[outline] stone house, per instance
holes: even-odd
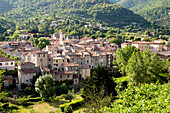
[[[7,70],[15,70],[15,61],[7,58],[3,57],[0,56],[0,69]]]
[[[37,51],[33,52],[31,52],[30,59],[30,61],[28,61],[34,63],[36,67],[41,66],[48,66],[47,63],[47,52]]]

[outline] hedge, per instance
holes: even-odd
[[[33,102],[37,102],[42,100],[42,98],[40,97],[33,98],[29,98],[23,97],[24,98],[19,98],[18,101],[19,104],[22,105],[26,106],[30,104],[31,103],[32,105]]]
[[[33,98],[29,98],[25,100],[28,102],[37,102],[42,100],[42,98],[40,97],[37,97]]]
[[[64,109],[67,105],[68,106],[72,107],[73,111],[74,109],[81,106],[84,100],[83,98],[72,102],[63,104],[58,107],[60,108],[63,113],[64,111]]]

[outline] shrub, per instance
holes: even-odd
[[[68,92],[68,94],[64,96],[65,100],[69,100],[71,103],[71,100],[75,97],[74,90],[73,88],[73,90]]]
[[[63,104],[58,107],[60,108],[62,112],[64,112],[64,108],[67,106],[71,106],[73,110],[78,107],[80,107],[83,103],[84,99],[83,98],[72,102]]]
[[[27,103],[27,98],[25,97],[21,98],[19,98],[18,101],[19,104],[25,106],[29,103]]]
[[[73,111],[72,107],[70,106],[65,106],[64,109],[64,113],[72,113]]]
[[[27,99],[27,102],[37,102],[42,100],[42,98],[40,97],[34,97],[36,98],[31,98]]]
[[[112,103],[111,107],[107,107],[103,109],[103,113],[117,112],[117,111],[125,113],[129,112],[136,113],[145,113],[143,112],[150,113],[168,113],[170,112],[169,105],[170,99],[169,101],[170,95],[169,97],[170,86],[169,88],[170,83],[166,83],[168,84],[159,85],[161,84],[141,84],[141,86],[128,86],[128,88],[127,89],[120,92],[119,93],[119,99],[117,99]]]
[[[2,92],[0,94],[0,102],[6,102],[7,101],[7,97],[8,93]]]

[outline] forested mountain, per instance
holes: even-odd
[[[5,32],[5,31],[9,29],[13,26],[14,26],[14,23],[13,23],[7,19],[1,16],[0,17],[0,34]]]
[[[110,2],[122,5],[123,6],[139,14],[146,19],[151,22],[156,22],[158,24],[166,26],[170,26],[170,18],[169,14],[170,10],[170,1],[168,0],[110,0]]]
[[[9,18],[16,19],[17,21],[22,20],[24,20],[28,18],[35,17],[41,15],[51,15],[60,16],[61,18],[65,16],[70,16],[78,18],[83,18],[87,20],[93,21],[97,21],[102,23],[106,23],[110,25],[125,25],[130,24],[134,22],[146,25],[148,24],[148,22],[140,16],[127,9],[122,7],[122,6],[110,3],[108,0],[3,0],[5,4],[5,1],[9,1],[6,3],[10,3],[7,5],[10,6],[11,10],[6,13],[5,12],[5,16]],[[9,10],[8,6],[5,10]]]

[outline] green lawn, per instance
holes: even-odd
[[[20,106],[18,110],[12,112],[15,113],[51,113],[49,112],[54,113],[54,112],[57,113],[61,113],[61,111],[59,107],[60,104],[63,104],[69,101],[63,100],[59,100],[61,101],[56,100],[52,102],[39,102],[33,105],[27,106],[29,107],[24,107]]]
[[[31,105],[27,107],[19,106],[19,109],[12,112],[13,113],[62,113],[59,107],[59,105],[66,103],[70,102],[69,101],[64,99],[55,99],[54,101],[50,102],[38,102],[33,105]],[[76,113],[83,113],[84,108],[78,108],[73,112]],[[82,97],[78,96],[77,95],[76,99],[80,99]]]

